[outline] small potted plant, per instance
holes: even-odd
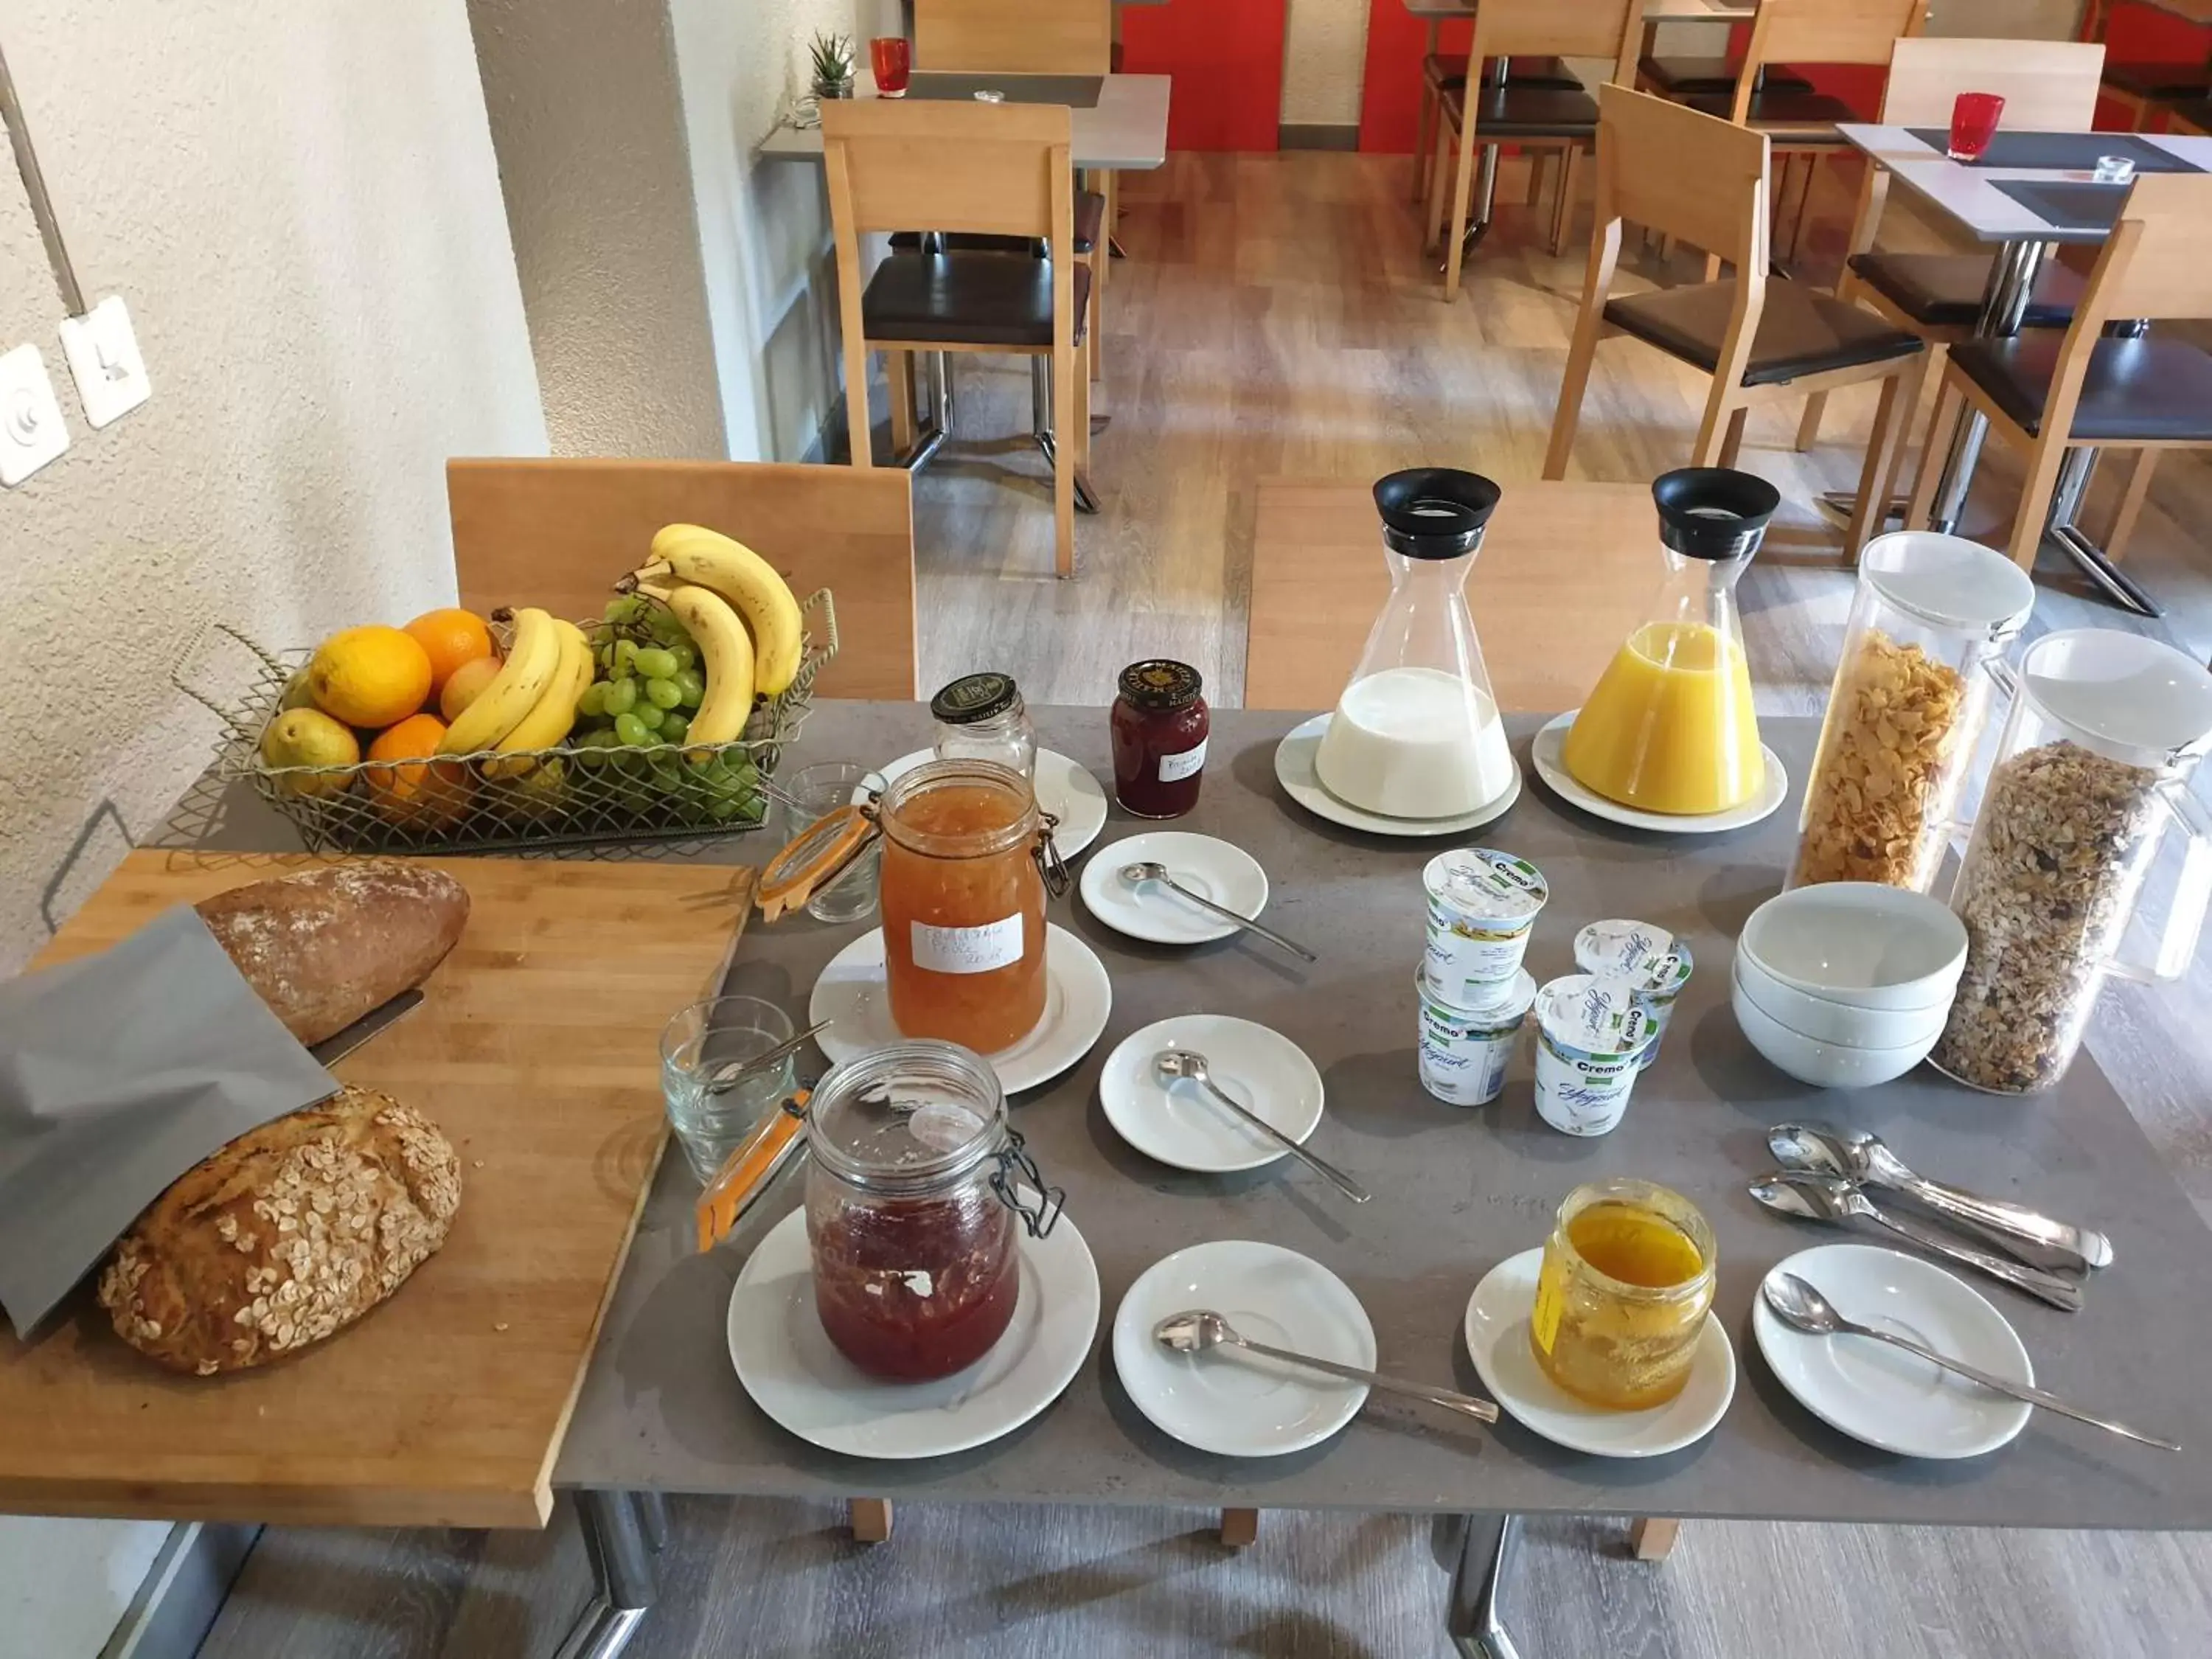
[[[817,33],[811,42],[810,54],[813,95],[819,100],[850,100],[854,94],[855,71],[854,51],[851,37],[842,33]]]

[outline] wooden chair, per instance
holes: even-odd
[[[1463,90],[1469,61],[1466,57],[1433,52],[1424,56],[1412,179],[1412,200],[1426,203],[1437,163],[1436,130],[1443,94]],[[1508,66],[1509,81],[1527,87],[1543,87],[1553,90],[1581,91],[1583,84],[1562,58],[1549,56],[1511,60]],[[1482,64],[1481,77],[1485,87],[1495,84],[1496,62],[1491,59]],[[1540,170],[1532,161],[1532,203]]]
[[[1475,151],[1482,149],[1482,210],[1490,210],[1499,144],[1511,143],[1530,150],[1559,149],[1565,152],[1551,236],[1554,252],[1561,246],[1573,198],[1571,157],[1595,137],[1598,106],[1586,92],[1515,82],[1504,83],[1477,84],[1471,101],[1466,84],[1440,94],[1428,227],[1431,244],[1446,234],[1445,298],[1455,301],[1459,292],[1468,215],[1474,191]],[[1626,85],[1632,78],[1641,0],[1485,0],[1475,18],[1470,59],[1478,63],[1525,58],[1597,58],[1613,64],[1612,79]],[[1449,148],[1455,155],[1449,188],[1449,228],[1443,159]]]
[[[932,72],[1100,76],[1112,72],[1115,65],[1113,0],[1055,0],[1041,9],[1030,0],[913,0],[916,67]],[[1093,380],[1103,378],[1103,307],[1111,259],[1093,257],[1094,249],[1110,241],[1118,193],[1115,170],[1092,170],[1075,201],[1074,252],[1093,273],[1088,333],[1089,368]]]
[[[2027,474],[2007,551],[2023,568],[2033,567],[2061,469],[2069,450],[2090,446],[2142,449],[2146,459],[2165,447],[2212,447],[2212,353],[2188,340],[2149,331],[2108,338],[2106,325],[2121,322],[2212,319],[2212,174],[2139,174],[2063,335],[2049,329],[1957,343],[1950,350],[1937,408],[1942,423],[1954,400],[1988,416],[1990,432],[2027,453]],[[1924,465],[1911,509],[1910,523],[1925,526],[1940,466]],[[2122,512],[2130,521],[2142,496],[2132,483]]]
[[[478,611],[526,601],[572,618],[596,617],[611,595],[611,582],[645,560],[653,534],[669,522],[699,523],[740,539],[775,565],[800,598],[825,586],[833,592],[842,648],[817,680],[818,696],[859,699],[909,701],[918,696],[911,481],[903,471],[834,466],[600,459],[456,459],[446,469],[459,602]]]
[[[1895,41],[1921,32],[1929,0],[1761,0],[1752,25],[1741,72],[1730,93],[1687,95],[1680,101],[1705,113],[1724,114],[1732,123],[1763,132],[1771,139],[1774,152],[1785,156],[1783,194],[1786,201],[1795,157],[1805,157],[1790,241],[1794,255],[1820,159],[1847,149],[1836,125],[1862,118],[1861,113],[1837,97],[1763,78],[1771,66],[1783,64],[1888,65]],[[1709,249],[1708,279],[1716,274],[1717,257]]]
[[[1769,140],[1765,135],[1624,87],[1601,88],[1601,115],[1597,152],[1597,215],[1583,300],[1547,456],[1545,477],[1564,477],[1598,339],[1607,328],[1634,336],[1711,375],[1711,386],[1690,465],[1731,466],[1736,459],[1748,410],[1756,404],[1879,379],[1883,387],[1845,548],[1853,557],[1867,532],[1873,495],[1891,444],[1900,379],[1923,349],[1918,338],[1836,298],[1769,274]],[[1625,219],[1715,252],[1735,267],[1729,279],[1612,298]]]
[[[1896,41],[1881,119],[1887,125],[1948,128],[1954,100],[1961,91],[1987,91],[2005,99],[2001,126],[2027,131],[2087,131],[2093,125],[2105,52],[2101,43],[1907,38]],[[1922,429],[1930,413],[1949,345],[1973,337],[1995,257],[1989,253],[1906,253],[1877,251],[1875,241],[1891,180],[1888,170],[1870,162],[1866,171],[1836,297],[1858,304],[1927,343],[1926,355],[1907,374],[1904,423],[1877,500],[1892,499],[1912,432]],[[2053,259],[2042,267],[2026,316],[2027,327],[2063,327],[2070,319],[2083,286],[2081,275]],[[1808,399],[1796,443],[1802,452],[1816,442],[1827,396],[1817,392]]]
[[[1079,356],[1092,273],[1067,255],[1073,239],[1072,113],[1063,106],[878,100],[826,102],[822,112],[825,164],[837,268],[851,449],[855,467],[873,466],[866,394],[868,351],[890,353],[893,442],[902,452],[912,441],[913,398],[908,354],[945,350],[1012,353],[1048,360],[1057,441],[1053,467],[1057,574],[1073,575],[1074,477],[1089,453],[1089,379]],[[863,234],[908,228],[919,223],[940,230],[1042,239],[1050,256],[1039,261],[980,252],[893,251],[864,283],[859,240]]]

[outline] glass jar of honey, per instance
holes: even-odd
[[[1613,1179],[1579,1186],[1563,1201],[1544,1250],[1530,1325],[1530,1341],[1538,1364],[1558,1386],[1584,1402],[1606,1409],[1638,1410],[1671,1401],[1686,1386],[1715,1291],[1717,1253],[1709,1225],[1693,1205],[1671,1190],[1640,1181]]]
[[[902,1035],[937,1038],[988,1054],[1011,1046],[1036,1027],[1045,1008],[1045,877],[1040,854],[1048,830],[1026,777],[1007,767],[980,760],[926,763],[894,780],[877,806],[884,842],[880,891],[890,1017]]]

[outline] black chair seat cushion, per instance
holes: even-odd
[[[1638,65],[1643,77],[1657,91],[1669,96],[1713,94],[1732,96],[1739,82],[1738,65],[1723,57],[1644,56]],[[1769,64],[1765,71],[1762,90],[1810,92],[1812,84],[1796,71],[1779,64]]]
[[[1868,118],[1839,98],[1812,91],[1778,90],[1770,87],[1754,94],[1747,112],[1747,125],[1787,142],[1841,145],[1845,142],[1833,131],[1838,123],[1865,121]],[[1727,119],[1732,113],[1732,94],[1687,96],[1680,100],[1689,107]]]
[[[1510,59],[1509,84],[1543,87],[1553,89],[1580,90],[1583,83],[1559,57],[1518,56]],[[1464,85],[1468,59],[1465,55],[1431,54],[1424,58],[1424,76],[1431,88],[1461,88]],[[1485,59],[1482,78],[1486,86],[1495,82],[1496,59]]]
[[[2150,334],[2133,338],[2100,338],[2094,348],[2069,435],[2082,440],[2118,444],[2158,440],[2212,442],[2212,355],[2188,342]],[[1953,347],[1953,360],[2001,410],[2033,436],[2038,434],[2065,336],[2045,331],[2003,339],[1976,339]]]
[[[2189,100],[2203,98],[2212,93],[2212,69],[2183,63],[2106,63],[2101,77],[2106,87],[2142,99]]]
[[[1850,270],[1915,321],[1929,327],[1973,327],[1978,320],[1994,257],[1977,254],[1932,254],[1871,252],[1850,256]],[[2069,325],[2087,283],[2081,274],[2052,260],[2042,265],[2024,318],[2025,325],[2039,329]]]
[[[1922,349],[1923,343],[1869,312],[1782,278],[1771,276],[1743,385],[1779,385],[1811,374],[1899,359]],[[1735,298],[1735,280],[1729,279],[1611,299],[1603,317],[1617,327],[1711,374],[1717,369]]]
[[[1501,139],[1586,138],[1595,136],[1598,117],[1597,103],[1584,92],[1526,86],[1510,81],[1502,88],[1482,88],[1474,106],[1477,135]],[[1443,95],[1448,120],[1455,130],[1466,119],[1464,87],[1445,89]]]
[[[1078,191],[1073,204],[1074,252],[1084,256],[1094,252],[1103,226],[1106,203],[1103,193]],[[957,232],[946,234],[945,240],[947,251],[1031,253],[1036,251],[1035,239],[1017,236]],[[921,232],[900,232],[892,234],[890,244],[895,251],[909,252],[921,248]]]
[[[877,268],[862,297],[863,336],[869,340],[955,343],[1013,349],[1049,349],[1053,343],[1053,264],[1042,258],[1011,258],[992,252],[952,252],[933,256],[915,252],[894,252]],[[1085,264],[1073,266],[1075,339],[1084,339],[1092,273]]]

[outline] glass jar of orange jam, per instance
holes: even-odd
[[[963,760],[928,763],[898,776],[885,792],[877,811],[884,837],[881,900],[890,1015],[902,1035],[952,1042],[986,1054],[1010,1047],[1036,1027],[1045,1007],[1045,884],[1037,856],[1042,821],[1028,781],[1009,767]]]

